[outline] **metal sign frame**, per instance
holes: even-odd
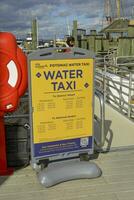
[[[38,163],[40,159],[41,160],[46,159],[48,158],[53,160],[64,158],[77,156],[81,153],[86,153],[91,154],[93,153],[94,143],[94,135],[93,137],[94,127],[93,123],[94,115],[94,81],[92,81],[92,120],[91,118],[92,126],[92,132],[91,136],[88,137],[88,143],[87,147],[79,149],[69,150],[69,149],[66,151],[62,150],[59,152],[52,153],[49,154],[35,155],[35,146],[34,139],[33,126],[34,128],[33,119],[33,111],[34,113],[32,101],[33,100],[32,93],[32,88],[31,65],[32,61],[44,61],[42,60],[48,61],[52,60],[53,61],[60,60],[64,61],[65,60],[72,60],[72,59],[76,61],[76,60],[87,59],[85,60],[89,59],[93,61],[93,57],[94,57],[92,53],[86,50],[78,48],[48,48],[46,49],[38,50],[30,54],[29,55],[29,95],[30,115],[30,123],[31,131],[30,129],[31,135],[31,152],[32,162]],[[93,69],[92,80],[94,80],[94,62],[93,65]],[[55,142],[62,145],[62,141],[61,144],[59,140],[57,141],[53,141]],[[80,142],[80,139],[83,137],[77,138],[76,137],[73,139],[78,139],[79,141],[77,142]],[[73,138],[68,141],[72,142]],[[66,140],[61,140],[64,141]],[[47,143],[46,141],[45,144]]]

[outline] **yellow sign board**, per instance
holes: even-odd
[[[32,106],[33,112],[32,116],[33,132],[33,140],[34,144],[48,142],[78,138],[82,138],[92,136],[93,132],[93,68],[93,59],[63,59],[59,60],[32,60],[30,65],[31,75],[31,84]]]

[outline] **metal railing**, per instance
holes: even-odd
[[[104,95],[104,101],[115,109],[129,119],[133,121],[134,121],[134,106],[133,102],[134,98],[134,56],[121,56],[119,57],[115,56],[115,52],[114,54],[108,54],[102,58],[101,57],[101,63],[96,57],[96,68],[95,85],[97,89],[101,91]],[[103,62],[104,64],[102,67],[102,60],[103,58]]]
[[[102,148],[104,145],[106,137],[105,134],[105,110],[104,97],[102,93],[96,89],[95,92],[95,96],[99,99],[100,113],[100,117],[99,117],[96,115],[94,115],[95,120],[100,124],[100,137],[99,141],[95,136],[95,142],[97,146],[97,147]]]

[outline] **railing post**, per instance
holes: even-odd
[[[131,118],[131,103],[130,105],[131,99],[131,95],[132,81],[132,74],[130,71],[129,76],[129,88],[128,101],[128,118]]]

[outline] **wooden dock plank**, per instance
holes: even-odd
[[[30,166],[26,168],[16,171],[13,176],[7,177],[0,177],[0,200],[12,200],[16,199],[23,200],[66,200],[98,200],[133,200],[134,198],[134,150],[130,150],[128,151],[124,151],[112,152],[105,154],[100,154],[98,158],[94,160],[101,168],[103,172],[102,177],[95,179],[88,179],[76,180],[68,182],[63,183],[50,188],[46,188],[39,184],[38,179],[37,181],[36,173],[32,170]]]

